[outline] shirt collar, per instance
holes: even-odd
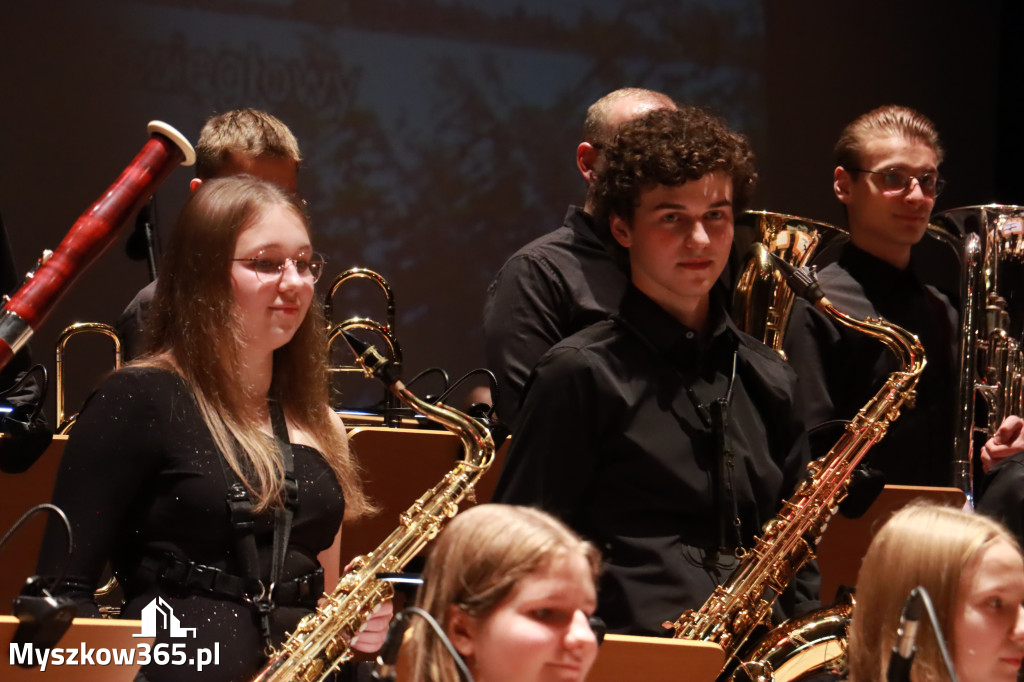
[[[738,338],[738,330],[723,306],[721,294],[717,287],[712,290],[709,308],[708,327],[709,331],[707,344],[701,348],[698,332],[681,323],[663,308],[630,283],[624,295],[620,310],[620,318],[644,339],[655,352],[679,360],[684,366],[693,364],[710,349],[726,344],[727,349],[735,349]]]
[[[608,219],[589,214],[582,207],[570,206],[563,223],[568,226],[577,234],[589,240],[597,240],[606,250],[617,258],[628,260],[625,250],[612,236]]]
[[[917,286],[919,281],[915,273],[913,257],[910,264],[906,269],[901,269],[863,250],[851,243],[846,243],[838,260],[839,265],[848,271],[859,281],[867,287],[885,289],[896,287]]]

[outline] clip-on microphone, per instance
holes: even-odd
[[[923,588],[916,587],[911,591],[902,611],[897,637],[897,641],[890,656],[886,677],[886,682],[909,682],[912,663],[916,652],[916,640],[922,613],[924,609]]]

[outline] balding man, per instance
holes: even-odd
[[[497,414],[513,429],[520,401],[527,378],[541,356],[556,343],[593,323],[601,321],[618,308],[629,279],[628,259],[624,251],[613,239],[607,221],[594,219],[593,179],[603,162],[602,150],[612,142],[620,126],[657,109],[676,109],[674,101],[663,93],[637,88],[624,88],[609,93],[590,106],[584,123],[583,140],[577,147],[576,165],[589,187],[583,208],[570,206],[561,227],[529,243],[514,254],[503,266],[489,288],[484,311],[485,348],[487,364],[497,375],[499,392],[495,397]]]

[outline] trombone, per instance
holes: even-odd
[[[343,338],[343,332],[358,329],[369,331],[381,339],[386,347],[388,358],[395,367],[397,371],[401,371],[403,360],[401,345],[395,332],[395,303],[393,291],[387,281],[379,273],[366,268],[356,267],[342,272],[334,279],[325,296],[324,303],[324,314],[327,321],[327,342],[329,363],[334,343],[337,339]],[[334,307],[334,299],[339,289],[347,282],[359,279],[364,279],[375,283],[384,294],[386,306],[386,322],[382,323],[367,317],[355,316],[336,323],[333,321]],[[382,421],[387,426],[396,427],[406,425],[402,422],[409,421],[398,417],[396,411],[399,407],[398,400],[391,392],[387,392],[385,398],[385,410]],[[339,373],[356,373],[363,375],[363,370],[357,363],[348,365],[329,365],[328,370],[332,375]],[[376,417],[350,414],[345,417],[347,423],[360,423],[365,421],[371,424],[380,423],[380,419]]]
[[[71,325],[64,329],[57,341],[55,355],[56,389],[56,420],[58,425],[57,434],[66,435],[74,424],[77,418],[77,413],[65,418],[64,352],[69,340],[75,336],[87,333],[98,333],[108,337],[113,341],[114,357],[114,371],[121,368],[123,361],[123,355],[121,341],[115,329],[109,324],[93,322],[80,322]]]

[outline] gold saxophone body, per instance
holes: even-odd
[[[717,588],[699,610],[688,610],[674,623],[665,623],[666,627],[674,629],[676,638],[718,643],[726,652],[726,665],[719,680],[793,680],[797,677],[776,677],[772,660],[750,658],[748,643],[756,630],[770,625],[769,618],[773,602],[792,581],[799,570],[814,558],[816,547],[829,521],[847,494],[850,476],[871,447],[883,437],[904,403],[912,404],[917,383],[926,363],[923,348],[916,337],[903,329],[879,319],[857,320],[835,309],[821,292],[813,275],[776,258],[777,267],[788,273],[787,281],[800,293],[807,291],[816,306],[841,324],[863,332],[881,341],[897,355],[900,366],[850,423],[844,434],[825,456],[808,464],[808,478],[801,482],[792,496],[784,502],[778,515],[766,524],[753,549],[746,553],[726,582]],[[803,639],[808,646],[815,644],[814,638],[789,635],[789,645]],[[808,622],[805,636],[815,629],[815,623]],[[842,613],[836,614],[835,623],[842,620]],[[788,646],[787,653],[792,656],[794,647]]]
[[[254,682],[312,682],[322,680],[353,655],[348,643],[378,606],[394,596],[391,584],[378,578],[378,574],[398,572],[437,535],[445,522],[457,514],[461,500],[471,496],[475,485],[494,460],[495,443],[488,429],[481,423],[454,409],[424,402],[411,393],[396,376],[392,364],[370,346],[346,334],[348,341],[368,376],[380,378],[401,401],[458,435],[464,447],[464,457],[436,486],[425,493],[400,516],[400,525],[370,554],[355,558],[351,571],[344,575],[322,606],[299,622],[295,630],[269,660]]]

